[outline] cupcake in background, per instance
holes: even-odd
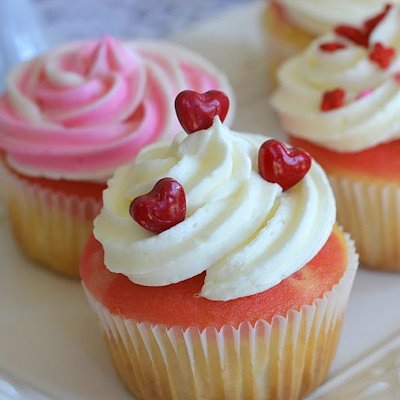
[[[272,98],[272,103],[279,116],[292,144],[304,148],[324,167],[334,188],[338,210],[338,220],[355,240],[362,264],[370,268],[400,272],[400,164],[398,156],[400,145],[400,6],[395,6],[369,20],[369,31],[363,30],[362,26],[355,26],[352,31],[331,33],[316,40],[301,54],[293,58],[281,67],[278,74],[279,86]]]
[[[222,93],[214,92],[206,96],[186,90],[177,97],[176,107],[179,118],[187,133],[180,132],[172,144],[156,144],[144,149],[132,163],[117,170],[104,194],[104,205],[94,224],[94,236],[90,238],[81,261],[81,277],[88,298],[97,316],[117,371],[127,388],[139,399],[253,399],[300,400],[318,386],[325,377],[335,352],[347,301],[358,263],[353,244],[335,224],[335,201],[325,173],[305,152],[264,136],[231,131],[222,122],[228,106],[228,98]]]
[[[64,45],[15,68],[9,73],[5,93],[0,99],[0,147],[3,151],[2,186],[13,231],[22,249],[31,259],[53,270],[72,277],[78,277],[78,264],[82,249],[92,228],[92,221],[101,208],[101,194],[106,181],[117,167],[130,161],[144,145],[160,140],[170,140],[178,129],[178,123],[171,105],[178,92],[187,87],[201,91],[213,89],[232,91],[224,75],[203,58],[184,48],[158,41],[119,41],[107,36],[99,40],[78,42]]]
[[[363,21],[379,12],[387,4],[400,4],[400,0],[276,0],[268,0],[265,18],[268,38],[269,76],[272,83],[276,87],[276,72],[278,68],[285,60],[306,48],[317,37],[330,31],[337,26],[359,25]]]

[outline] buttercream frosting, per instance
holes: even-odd
[[[313,162],[310,170],[299,184],[284,192],[279,185],[265,181],[258,172],[257,155],[261,145],[268,137],[231,131],[215,116],[214,123],[210,128],[190,135],[178,134],[171,145],[160,143],[144,149],[132,164],[119,168],[109,183],[103,197],[103,209],[94,222],[94,235],[103,245],[105,256],[105,265],[113,272],[125,274],[133,282],[147,286],[163,286],[187,279],[206,271],[206,276],[201,295],[209,299],[225,301],[258,293],[271,288],[301,268],[315,256],[329,238],[335,219],[335,205],[333,195],[325,174],[317,163]],[[158,180],[165,177],[175,178],[183,187],[186,193],[187,213],[184,221],[156,236],[140,226],[129,216],[129,205],[134,198],[150,191]]]
[[[367,18],[379,12],[389,2],[385,0],[272,0],[276,3],[282,6],[288,19],[293,23],[309,33],[318,36],[328,32],[335,26],[339,24],[344,24],[357,25]],[[400,4],[400,0],[391,0],[390,3],[395,4]]]
[[[117,166],[127,163],[145,145],[157,140],[170,139],[177,130],[179,125],[172,107],[174,98],[181,90],[190,89],[202,92],[212,89],[218,89],[229,93],[232,99],[230,87],[225,78],[217,69],[199,55],[175,45],[153,41],[130,41],[122,42],[107,36],[97,41],[87,41],[68,44],[51,51],[13,69],[8,76],[5,93],[0,99],[0,148],[5,148],[9,164],[23,174],[75,180],[106,180]]]
[[[331,33],[316,40],[302,53],[286,62],[278,72],[279,87],[272,97],[272,105],[279,114],[285,130],[291,134],[338,152],[354,152],[363,150],[379,144],[400,138],[400,121],[398,117],[400,106],[400,83],[397,75],[400,71],[400,6],[392,8],[383,20],[373,31],[370,37],[368,48],[357,45],[343,38]],[[345,103],[343,107],[327,112],[321,111],[320,106],[323,93],[340,87],[346,91]],[[382,68],[370,59],[371,52],[376,42],[395,50],[395,56],[388,68]],[[347,47],[336,52],[325,52],[320,50],[320,44],[334,41],[345,43]]]

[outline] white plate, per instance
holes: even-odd
[[[18,250],[10,234],[7,224],[2,221],[0,228],[0,373],[4,380],[0,380],[0,398],[27,399],[87,400],[132,399],[119,381],[112,367],[94,317],[87,303],[79,283],[64,279],[32,265]],[[261,28],[262,2],[242,7],[212,22],[198,26],[186,34],[173,39],[202,53],[226,71],[234,86],[238,99],[236,129],[278,135],[277,123],[268,105],[267,91],[264,35]],[[398,347],[399,340],[387,344],[389,339],[400,331],[400,275],[375,273],[360,270],[351,297],[337,356],[331,370],[331,377],[339,375],[312,398],[328,399],[328,393],[338,386],[353,388],[351,377],[360,377],[361,369],[371,369],[381,362],[390,369],[398,361],[387,360],[387,354],[395,355],[394,349]],[[379,353],[343,375],[343,370],[386,343]],[[390,385],[393,390],[399,390],[398,373],[396,379],[392,379]],[[342,395],[347,400],[369,398],[358,395]],[[399,399],[398,393],[393,397],[369,397],[373,399]]]

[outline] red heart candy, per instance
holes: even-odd
[[[319,45],[319,49],[324,52],[334,53],[336,52],[344,49],[348,47],[343,43],[334,41],[331,42],[328,42],[322,43]]]
[[[131,217],[140,225],[144,228],[156,234],[160,233],[171,228],[184,220],[186,215],[186,198],[184,189],[180,183],[172,178],[163,178],[157,182],[152,190],[148,193],[134,199],[131,204],[129,210]]]
[[[386,4],[382,12],[366,20],[363,24],[364,28],[369,36],[379,23],[385,18],[389,11],[392,9],[393,5],[387,4]]]
[[[369,59],[373,62],[377,64],[381,69],[386,69],[389,67],[393,60],[395,56],[396,52],[394,48],[390,47],[385,47],[382,43],[378,42],[373,45],[374,46],[372,50],[369,54]]]
[[[185,131],[189,134],[200,130],[207,129],[212,125],[214,117],[218,115],[223,123],[229,108],[229,99],[225,93],[216,90],[212,90],[205,93],[199,93],[194,91],[186,90],[178,94],[175,101],[175,108],[178,119]]]
[[[329,111],[337,109],[343,107],[345,104],[346,97],[346,93],[344,89],[340,88],[336,88],[335,90],[329,91],[324,92],[322,98],[320,106],[321,111]]]
[[[348,25],[340,25],[335,28],[335,33],[340,36],[345,38],[360,46],[367,47],[368,47],[369,38],[368,33],[367,33],[362,29]]]
[[[272,139],[263,143],[259,151],[258,157],[259,171],[262,178],[269,182],[278,183],[284,191],[288,190],[302,180],[311,167],[311,162],[312,160],[309,154],[298,148],[287,148],[282,142]]]

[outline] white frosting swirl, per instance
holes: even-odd
[[[358,46],[332,34],[324,36],[313,42],[304,52],[285,63],[278,71],[279,87],[272,97],[272,105],[279,114],[284,127],[289,133],[338,152],[354,152],[366,149],[381,143],[400,138],[400,120],[398,116],[400,108],[400,83],[393,77],[400,69],[400,7],[394,7],[372,33],[370,40],[370,49]],[[369,54],[376,42],[395,49],[396,53],[394,60],[387,69],[383,69],[369,59]],[[327,112],[321,111],[320,106],[323,93],[339,87],[346,91],[346,103],[343,107]],[[319,44],[338,40],[347,44],[347,48],[333,53],[320,51]],[[366,90],[368,95],[359,97]]]
[[[228,300],[259,293],[272,287],[301,268],[316,255],[328,239],[335,220],[335,205],[333,195],[325,174],[315,161],[303,181],[284,193],[280,186],[263,180],[258,172],[257,157],[260,146],[267,138],[263,136],[232,132],[216,117],[212,128],[189,135],[180,133],[171,145],[159,144],[145,149],[131,165],[120,168],[109,182],[109,187],[104,193],[104,207],[95,221],[94,235],[102,243],[105,254],[105,265],[113,272],[125,274],[133,282],[147,286],[162,286],[181,281],[207,271],[201,295],[212,300]],[[132,199],[151,190],[155,183],[163,177],[172,177],[182,184],[186,192],[187,216],[183,222],[157,235],[153,235],[133,221],[129,214],[129,206]]]
[[[273,0],[283,7],[289,20],[293,23],[309,33],[316,36],[326,33],[338,24],[343,24],[358,25],[364,20],[381,11],[388,0]],[[396,4],[400,4],[400,0],[391,0],[390,3]]]

